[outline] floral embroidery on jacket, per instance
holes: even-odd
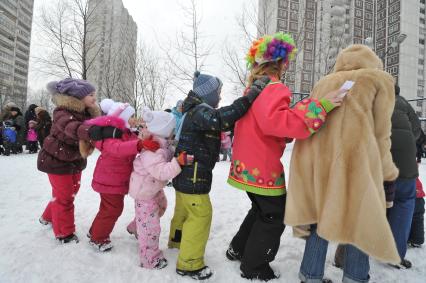
[[[261,186],[265,186],[265,182],[267,187],[279,187],[285,185],[285,181],[284,172],[280,174],[273,172],[271,173],[269,178],[265,181],[265,175],[261,175],[259,168],[248,169],[244,163],[239,160],[234,160],[231,164],[230,173],[231,177],[241,180],[246,183],[251,183],[257,184]]]

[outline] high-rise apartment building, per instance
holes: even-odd
[[[0,3],[0,108],[6,102],[11,101],[15,102],[20,107],[24,108],[26,103],[27,93],[28,68],[30,49],[33,9],[33,0],[2,0]]]
[[[371,37],[373,42],[375,6],[373,0],[354,1],[350,0],[259,0],[259,24],[269,28],[264,29],[268,34],[280,31],[291,33],[299,50],[296,60],[290,66],[285,79],[287,85],[295,92],[309,93],[317,80],[332,71],[338,52],[350,44],[355,43],[363,43],[365,38]],[[260,21],[267,19],[266,24]]]
[[[407,0],[403,1],[395,0],[376,0],[376,32],[375,49],[377,54],[381,57],[384,62],[385,70],[393,75],[396,79],[401,89],[401,95],[408,99],[424,98],[425,94],[425,36],[426,32],[425,27],[425,0]],[[426,110],[425,104],[422,100],[412,104],[417,112],[418,115],[424,117]],[[401,37],[402,34],[404,39],[401,44],[395,44]]]
[[[122,0],[89,0],[89,10],[92,11],[92,18],[90,22],[90,31],[89,35],[90,39],[96,45],[89,52],[89,62],[93,61],[88,71],[87,79],[96,85],[97,89],[97,93],[100,98],[111,98],[127,102],[134,92],[135,72],[137,40],[137,26],[133,19],[129,14],[127,9],[123,5]]]

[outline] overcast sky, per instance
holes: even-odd
[[[212,51],[212,55],[207,60],[206,72],[222,78],[225,82],[223,96],[225,102],[232,101],[234,97],[226,92],[230,92],[230,85],[224,80],[226,69],[221,58],[222,46],[227,38],[238,40],[239,31],[236,22],[236,17],[241,14],[243,6],[244,0],[197,0],[202,17],[201,32],[206,36],[206,40],[212,43],[214,47]],[[179,4],[189,0],[123,0],[124,6],[126,7],[138,26],[138,36],[155,46],[157,45],[157,37],[161,42],[164,38],[175,37],[177,32],[181,31],[183,27],[183,16]],[[49,79],[39,73],[34,72],[30,65],[29,87],[34,88],[41,88]],[[34,21],[38,20],[41,6],[53,3],[58,0],[35,0],[34,15]],[[42,48],[37,43],[37,27],[33,24],[32,47],[32,55],[42,52]],[[166,104],[171,105],[178,98],[171,98]]]

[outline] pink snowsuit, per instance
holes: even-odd
[[[180,166],[175,158],[173,158],[173,153],[168,147],[166,140],[156,137],[155,140],[159,142],[160,148],[156,152],[144,151],[137,156],[133,164],[134,168],[130,178],[129,195],[135,199],[135,212],[136,228],[138,237],[141,266],[145,268],[154,268],[160,259],[164,258],[162,252],[159,248],[159,238],[161,230],[160,223],[160,218],[165,212],[167,205],[167,200],[163,190],[169,180],[178,175],[181,171]],[[135,224],[130,223],[129,227]]]

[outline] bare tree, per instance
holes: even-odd
[[[42,107],[48,111],[49,112],[53,111],[54,106],[53,105],[51,100],[52,96],[46,89],[38,89],[36,90],[30,89],[28,90],[27,101],[27,105],[34,104],[35,104]]]
[[[177,34],[175,40],[169,43],[167,47],[162,49],[170,66],[170,72],[174,78],[170,83],[182,93],[187,93],[187,86],[193,79],[194,72],[204,70],[206,60],[211,53],[212,45],[206,42],[206,38],[201,32],[202,17],[199,13],[196,0],[185,0],[185,4],[181,4],[181,10],[183,14],[183,18],[186,19],[184,26],[184,30]]]
[[[164,62],[154,53],[153,48],[150,48],[142,42],[140,42],[137,50],[136,69],[135,92],[128,97],[128,101],[132,101],[132,104],[139,114],[141,108],[145,106],[153,110],[161,110],[164,104],[171,78],[166,69]]]
[[[101,1],[90,1],[93,5],[89,6],[89,0],[58,0],[54,9],[51,5],[42,7],[41,18],[37,24],[41,31],[41,41],[43,41],[44,53],[40,56],[35,58],[35,62],[38,66],[36,69],[41,72],[51,75],[58,76],[78,77],[83,79],[87,79],[87,72],[93,63],[100,49],[97,43],[100,35],[95,34],[95,11]],[[87,56],[91,52],[93,56]]]

